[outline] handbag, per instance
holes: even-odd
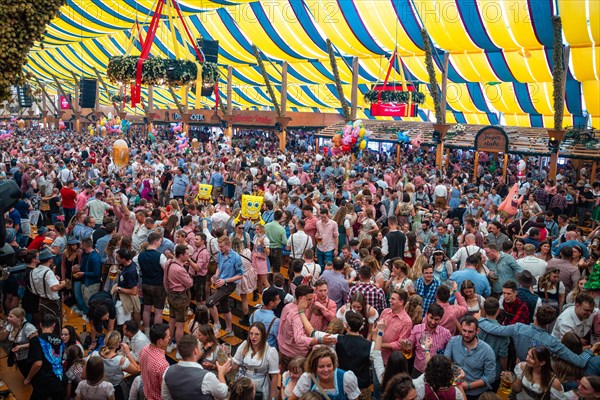
[[[208,264],[207,265],[207,278],[214,276],[216,272],[218,267],[218,263],[216,259],[215,260],[215,255],[212,250],[212,246],[210,242],[209,244],[210,260]]]

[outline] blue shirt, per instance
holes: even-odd
[[[138,279],[137,266],[133,261],[127,266],[123,267],[123,269],[119,277],[119,281],[118,286],[122,288],[129,289],[136,287],[138,283]]]
[[[508,358],[508,347],[510,343],[510,339],[506,337],[503,337],[490,334],[484,331],[480,330],[478,334],[478,338],[488,344],[492,349],[497,357],[496,364],[496,380],[500,378],[501,368],[501,364],[499,361],[500,358]],[[494,320],[487,320],[493,324],[499,325],[498,321]]]
[[[516,274],[522,272],[522,268],[511,255],[503,253],[499,253],[499,258],[497,261],[487,260],[486,265],[494,274],[497,279],[492,284],[492,289],[493,293],[501,293],[503,284],[510,280],[516,281]]]
[[[214,186],[212,187],[222,187],[223,185],[224,179],[220,172],[215,172],[215,174],[214,172],[210,178],[209,183],[210,184]]]
[[[163,239],[161,245],[156,249],[159,253],[164,254],[165,254],[167,250],[174,254],[175,250],[175,247],[174,242],[167,238],[163,237]]]
[[[485,382],[485,386],[479,388],[466,390],[466,394],[470,396],[476,396],[484,392],[492,389],[492,384],[496,379],[496,357],[494,352],[488,344],[481,340],[477,340],[477,346],[469,351],[464,344],[462,336],[455,336],[450,339],[445,349],[444,355],[451,359],[463,369],[466,382],[472,382],[481,379]]]
[[[582,248],[584,253],[583,255],[586,259],[587,258],[589,257],[589,253],[585,244],[576,240],[569,240],[560,244],[554,248],[553,247],[552,254],[557,258],[560,254],[560,250],[564,247],[572,247],[576,245],[578,245]]]
[[[218,259],[219,279],[225,280],[231,278],[235,276],[242,276],[244,272],[243,264],[240,256],[236,251],[230,250],[228,254],[224,256],[222,252],[218,252]],[[238,284],[238,281],[234,282]]]
[[[543,345],[551,352],[560,358],[580,368],[584,368],[591,357],[591,353],[586,351],[579,355],[572,352],[561,343],[558,339],[547,332],[543,329],[533,324],[529,325],[518,323],[506,326],[495,324],[483,317],[479,322],[479,326],[480,330],[494,335],[506,337],[512,337],[516,351],[516,355],[520,360],[525,360],[529,349],[538,345]]]
[[[186,190],[190,183],[189,178],[185,175],[181,175],[175,174],[173,177],[173,182],[171,188],[172,196],[177,197],[181,197],[185,196]]]
[[[109,242],[112,239],[112,235],[106,235],[97,240],[95,248],[98,253],[99,253],[102,264],[107,262],[107,258],[106,249]]]
[[[451,275],[450,279],[456,282],[460,289],[462,282],[466,280],[470,280],[474,284],[476,293],[484,297],[490,296],[491,290],[489,282],[487,278],[483,275],[479,273],[473,268],[464,268],[466,269],[456,271]]]
[[[275,315],[273,310],[258,309],[250,316],[250,324],[253,324],[255,322],[262,322],[268,332],[267,341],[270,346],[276,348],[278,347],[277,343],[277,339],[280,320]],[[269,332],[269,327],[274,319],[273,324]]]
[[[82,256],[81,265],[81,271],[84,272],[84,285],[89,286],[97,283],[101,283],[101,264],[100,255],[94,250],[89,253],[83,252]]]
[[[420,277],[415,281],[414,286],[416,293],[422,297],[423,301],[422,307],[423,309],[423,317],[427,312],[428,308],[436,299],[437,288],[442,284],[434,278],[432,282],[428,285],[425,285],[423,277]]]

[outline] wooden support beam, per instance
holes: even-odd
[[[356,120],[357,114],[358,92],[359,63],[359,57],[354,57],[352,61],[352,72],[351,95],[351,107],[350,116],[352,120]]]
[[[66,100],[67,100],[70,107],[74,112],[75,110],[75,108],[73,106],[71,99],[67,96],[66,96],[65,92],[62,87],[59,80],[55,77],[57,76],[52,75],[52,77],[56,84],[58,89],[62,96],[64,96]]]
[[[173,99],[180,114],[181,115],[185,114],[184,113],[184,109],[179,100],[173,88],[169,86],[168,89]]]
[[[287,101],[287,76],[288,62],[284,61],[282,65],[282,83],[280,95],[281,95],[280,101],[281,107],[281,115],[284,116],[286,115]]]
[[[106,93],[109,102],[110,101],[111,101],[110,97],[110,93],[109,89],[107,85],[102,78],[102,77],[99,72],[95,67],[92,67],[95,73],[98,80],[102,85]],[[118,113],[122,112],[120,104],[119,106],[114,102],[113,101],[113,106],[117,112]],[[99,104],[99,96],[97,96],[97,100]]]
[[[54,100],[50,97],[45,88],[45,84],[42,83],[37,76],[35,78],[42,91],[44,95],[49,101],[56,114],[57,112],[57,115],[59,111]]]
[[[228,66],[227,73],[227,85],[226,89],[227,103],[227,115],[231,115],[232,113],[232,82],[232,71],[233,67],[232,66]]]
[[[508,163],[509,157],[508,153],[504,153],[503,168],[503,182],[506,182],[506,179],[508,167]]]
[[[443,57],[442,72],[441,89],[440,100],[441,114],[444,121],[436,121],[439,123],[445,123],[446,117],[447,99],[446,101],[447,95],[448,67],[449,61],[449,53],[445,52]]]
[[[597,172],[598,162],[599,161],[596,160],[592,161],[592,164],[589,182],[590,184],[596,181],[596,176]]]
[[[474,161],[474,171],[473,175],[474,175],[473,181],[474,183],[478,183],[478,179],[477,174],[479,163],[479,151],[475,150]]]

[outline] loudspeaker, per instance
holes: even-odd
[[[204,52],[205,62],[218,63],[218,57],[219,41],[209,40],[202,38],[197,41],[198,46],[201,47],[203,54]]]
[[[80,87],[79,106],[82,108],[94,108],[96,104],[96,100],[97,84],[98,84],[97,79],[93,79],[81,78],[80,81]]]
[[[29,85],[24,85],[22,86],[17,86],[17,93],[18,97],[19,107],[23,108],[27,108],[32,107],[33,101],[33,97],[28,94],[29,90]]]

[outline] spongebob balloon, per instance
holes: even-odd
[[[240,220],[245,221],[249,220],[254,222],[258,222],[263,225],[266,223],[262,220],[261,211],[264,199],[264,197],[262,196],[242,195],[241,206],[241,211],[239,215],[235,220],[236,225]]]
[[[208,184],[198,184],[198,194],[196,197],[196,201],[201,204],[207,204],[212,202],[211,196],[213,186]]]

